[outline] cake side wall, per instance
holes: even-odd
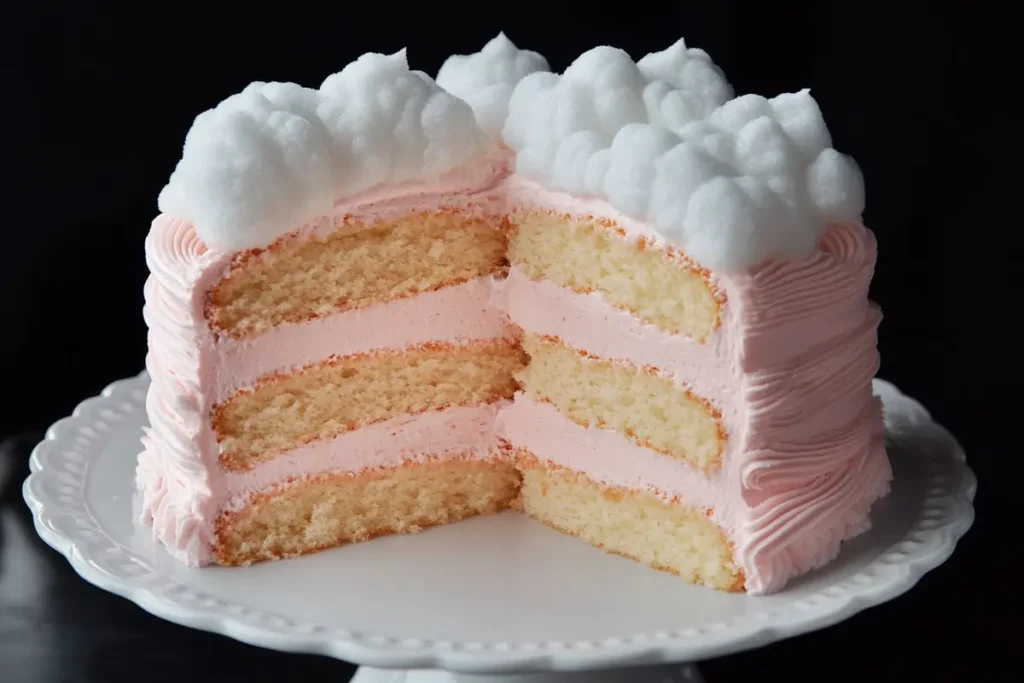
[[[217,511],[218,474],[213,465],[215,444],[207,416],[210,398],[209,330],[202,315],[203,274],[214,272],[224,257],[207,249],[188,222],[162,215],[155,220],[146,241],[146,257],[151,272],[145,287],[144,317],[149,328],[146,366],[151,379],[146,405],[149,422],[142,438],[143,450],[138,459],[136,485],[141,495],[142,519],[151,525],[153,534],[178,559],[190,565],[206,565],[212,561],[213,524]]]
[[[733,330],[735,362],[742,371],[740,408],[745,428],[738,436],[735,482],[745,502],[737,521],[736,553],[752,592],[773,592],[794,576],[833,560],[842,541],[869,528],[869,507],[888,491],[892,471],[885,453],[881,405],[872,392],[871,381],[878,367],[877,330],[881,317],[878,307],[867,298],[876,257],[875,236],[861,224],[843,224],[830,227],[817,253],[803,260],[766,264],[749,274],[721,278],[730,303],[729,325]]]

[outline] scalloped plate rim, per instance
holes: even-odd
[[[944,516],[944,523],[926,530],[927,540],[917,541],[914,549],[887,579],[863,583],[838,596],[828,596],[825,606],[802,612],[800,620],[754,619],[748,614],[695,635],[682,632],[636,634],[597,642],[463,643],[397,638],[362,632],[338,632],[314,625],[304,633],[288,633],[265,626],[249,624],[211,608],[184,605],[141,584],[137,579],[114,575],[91,560],[82,538],[73,538],[59,532],[50,521],[61,514],[57,501],[42,501],[36,488],[46,475],[45,455],[77,421],[88,423],[91,412],[110,402],[115,393],[135,387],[144,389],[149,377],[144,370],[137,376],[112,382],[99,394],[81,401],[71,415],[56,421],[30,455],[30,474],[23,484],[23,495],[33,515],[35,530],[46,543],[65,556],[78,575],[90,583],[129,600],[155,616],[191,628],[218,633],[255,646],[284,651],[325,655],[376,668],[436,669],[479,674],[537,671],[579,671],[615,666],[655,665],[719,657],[830,626],[873,606],[898,597],[950,557],[960,539],[972,527],[977,481],[957,440],[943,428],[942,434],[954,448],[950,466],[954,481],[940,496],[929,496],[925,502],[943,499],[958,513]],[[885,380],[875,379],[875,387],[901,406],[901,413],[914,423],[934,421],[922,405]],[[850,582],[883,562],[882,558],[896,546],[907,543],[914,526],[870,564],[846,581]],[[123,548],[107,535],[107,541]]]

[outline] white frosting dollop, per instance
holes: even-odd
[[[530,73],[550,71],[550,67],[545,57],[534,51],[520,49],[501,32],[478,52],[470,55],[452,55],[441,65],[436,78],[437,84],[449,92],[469,103],[481,128],[493,135],[499,135],[507,115],[509,99],[517,83]]]
[[[524,77],[515,88],[509,103],[509,114],[502,132],[505,142],[518,152],[517,169],[542,181],[557,183],[561,189],[582,191],[584,175],[594,180],[603,174],[604,156],[599,155],[593,168],[585,171],[573,160],[609,147],[613,138],[628,123],[649,123],[675,129],[706,117],[732,93],[724,78],[712,85],[708,75],[716,72],[703,67],[685,68],[690,63],[697,64],[705,58],[693,55],[680,41],[665,51],[648,55],[640,61],[646,65],[643,69],[623,50],[607,46],[594,48],[582,54],[561,75],[545,72],[532,73]],[[557,179],[568,174],[576,181],[565,185]],[[672,83],[693,83],[697,89],[690,90]]]
[[[404,53],[363,55],[314,90],[290,83],[255,83],[197,117],[185,140],[183,156],[159,198],[160,211],[191,221],[204,243],[227,251],[263,246],[289,231],[330,212],[334,201],[383,184],[432,180],[491,153],[497,132],[516,153],[516,170],[551,189],[604,197],[621,211],[652,223],[659,233],[710,269],[741,270],[772,258],[797,258],[812,252],[830,223],[858,220],[864,206],[864,181],[854,161],[834,150],[819,107],[807,90],[767,99],[753,94],[731,99],[732,89],[704,51],[686,47],[682,40],[635,63],[624,51],[604,45],[585,52],[561,75],[550,72],[543,56],[518,48],[501,33],[475,55],[453,55],[440,70],[437,83],[423,72],[410,70]]]
[[[684,81],[684,47],[679,42],[667,51],[646,57],[644,70],[622,51],[604,46],[584,53],[563,74],[537,73],[526,76],[513,92],[503,136],[517,154],[517,171],[554,190],[604,197],[617,209],[653,224],[657,231],[708,269],[740,271],[772,258],[797,258],[811,253],[831,223],[858,220],[864,208],[864,181],[854,161],[834,150],[819,107],[807,90],[767,99],[753,94],[735,98],[706,113],[707,102],[728,92],[696,75],[691,78],[704,92],[674,88],[668,80],[648,80],[649,75]],[[692,73],[708,73],[699,66]]]
[[[648,54],[637,62],[637,67],[649,82],[663,81],[679,91],[698,96],[695,98],[687,98],[687,105],[699,107],[692,115],[696,117],[706,116],[716,107],[726,102],[734,96],[734,92],[723,72],[711,59],[707,52],[698,48],[688,48],[682,38],[663,51]]]
[[[318,91],[290,83],[254,83],[197,117],[186,137],[183,155],[158,201],[160,211],[190,220],[205,244],[224,249],[243,249],[265,245],[282,234],[329,212],[334,201],[381,184],[415,180],[428,181],[485,155],[492,145],[475,121],[472,109],[462,100],[439,87],[427,74],[409,69],[404,50],[392,55],[366,54],[326,79]]]

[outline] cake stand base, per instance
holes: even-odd
[[[702,679],[694,665],[667,665],[667,666],[614,669],[590,672],[547,672],[528,674],[501,674],[481,675],[459,674],[433,670],[400,670],[360,667],[351,683],[702,683]]]

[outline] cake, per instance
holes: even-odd
[[[512,509],[593,545],[716,590],[766,594],[835,557],[843,541],[869,528],[869,510],[890,488],[880,401],[872,394],[880,310],[868,297],[877,244],[862,220],[865,187],[855,162],[834,149],[820,110],[809,92],[738,96],[708,54],[681,41],[637,61],[608,45],[584,52],[560,75],[536,52],[519,49],[502,33],[476,54],[449,57],[435,78],[409,67],[406,54],[365,54],[313,89],[287,83],[255,83],[195,118],[147,238],[148,417],[136,474],[142,519],[173,556],[193,566],[245,566]]]

